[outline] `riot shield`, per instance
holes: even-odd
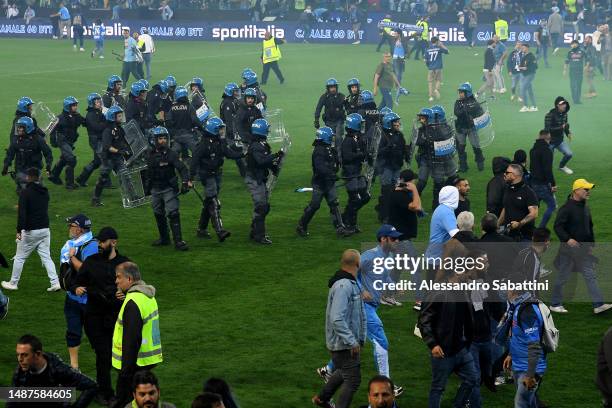
[[[382,138],[382,129],[380,124],[377,123],[369,129],[365,136],[366,140],[366,160],[363,166],[363,175],[365,176],[367,185],[367,191],[370,192],[375,173],[377,156],[381,138]]]
[[[480,116],[473,119],[474,125],[476,129],[478,136],[480,148],[483,148],[491,145],[495,137],[495,134],[492,117],[490,113],[487,101],[479,102],[484,112]]]
[[[145,186],[147,174],[147,167],[145,163],[139,162],[138,165],[128,168],[123,168],[117,175],[119,179],[122,199],[123,208],[135,208],[146,204],[151,201],[151,196],[145,194]]]
[[[290,136],[286,130],[282,118],[282,109],[275,109],[267,112],[266,119],[270,125],[270,132],[267,139],[273,150],[275,150],[275,145],[280,145],[279,150],[283,152],[283,155],[276,166],[272,169],[272,175],[268,177],[266,185],[267,189],[270,195],[274,188],[281,170],[284,164],[288,152],[291,146],[291,140]]]
[[[36,119],[38,127],[44,132],[47,137],[51,134],[57,125],[59,121],[58,117],[46,106],[44,102],[38,102],[33,105],[32,112],[32,116]]]
[[[128,122],[121,125],[125,133],[125,137],[126,141],[129,146],[131,153],[127,159],[126,157],[126,166],[130,166],[137,160],[147,151],[148,147],[148,142],[141,130],[137,122],[133,119]]]

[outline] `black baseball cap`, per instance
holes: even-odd
[[[69,224],[75,224],[79,227],[83,229],[90,230],[92,225],[92,224],[91,220],[85,215],[83,214],[79,214],[72,217],[67,218],[66,221]]]
[[[96,237],[98,241],[102,242],[111,239],[118,239],[118,235],[115,229],[111,227],[107,226],[108,227],[103,227],[98,233]]]

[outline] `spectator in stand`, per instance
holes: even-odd
[[[224,408],[239,408],[239,406],[235,399],[227,382],[220,378],[216,378],[212,377],[214,378],[210,378],[204,383],[203,392],[215,393],[221,396],[223,401]]]
[[[538,202],[543,201],[547,204],[547,208],[539,224],[539,228],[545,228],[547,224],[556,208],[556,200],[554,194],[557,190],[555,179],[552,169],[553,165],[553,153],[550,147],[551,136],[549,131],[545,130],[541,130],[538,138],[535,142],[530,152],[531,186],[538,198]]]
[[[547,25],[548,31],[551,36],[551,41],[553,49],[553,55],[556,55],[559,49],[559,38],[564,34],[564,28],[563,17],[561,16],[559,7],[554,6],[556,7],[552,7],[552,14],[548,18]]]
[[[26,24],[30,24],[30,21],[35,17],[35,13],[34,9],[30,6],[28,4],[28,6],[24,13],[24,19],[26,22]]]
[[[158,10],[162,13],[161,14],[162,20],[167,21],[172,19],[173,15],[173,11],[170,7],[168,1],[162,1]]]
[[[14,3],[10,5],[9,5],[7,9],[6,18],[9,19],[16,19],[19,15],[19,10],[16,4]]]

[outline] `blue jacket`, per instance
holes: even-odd
[[[352,275],[347,272],[340,270],[329,280],[329,290],[326,314],[326,346],[331,351],[336,351],[347,350],[365,343],[366,335],[366,321],[364,305],[361,297],[361,293],[356,280]]]
[[[514,308],[512,312],[512,325],[510,343],[510,354],[512,358],[512,370],[515,372],[525,372],[530,376],[534,376],[534,374],[543,375],[547,367],[546,354],[542,348],[541,341],[541,337],[543,329],[543,318],[536,303],[528,302],[520,302]]]
[[[358,284],[362,290],[367,290],[372,296],[372,300],[367,302],[377,308],[380,303],[381,292],[381,283],[389,283],[393,282],[390,276],[390,271],[384,268],[384,263],[379,265],[387,258],[391,255],[384,252],[380,245],[378,246],[369,250],[364,252],[361,256],[359,273],[358,274]],[[376,281],[381,281],[376,284],[378,290],[374,287]],[[377,264],[373,265],[376,259]]]

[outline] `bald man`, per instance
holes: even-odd
[[[335,369],[322,390],[311,399],[314,404],[321,407],[332,407],[330,400],[336,391],[340,390],[336,404],[336,408],[348,408],[361,382],[360,363],[360,351],[366,339],[366,321],[364,305],[361,297],[361,293],[356,279],[360,264],[360,253],[352,248],[343,252],[341,260],[341,267],[329,281],[329,290],[326,314],[326,345],[331,354],[331,358]]]

